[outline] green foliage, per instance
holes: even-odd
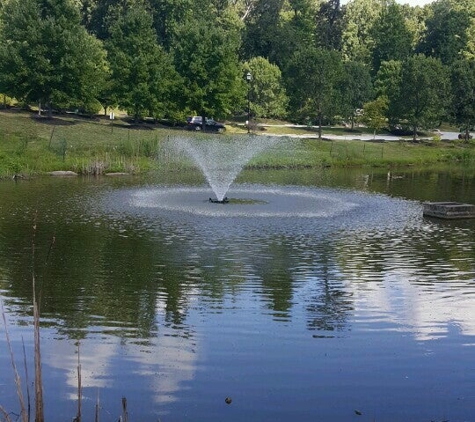
[[[374,134],[381,129],[386,126],[387,122],[387,117],[388,105],[389,101],[386,96],[381,96],[374,100],[365,104],[363,110],[363,115],[361,119],[364,124],[373,130],[374,130]]]
[[[342,112],[345,117],[350,119],[352,128],[354,127],[354,121],[357,110],[362,108],[365,102],[367,102],[373,96],[373,86],[369,70],[367,66],[360,62],[347,61],[349,62],[344,62],[344,71],[342,83],[340,87],[342,95]]]
[[[100,42],[88,34],[81,25],[79,11],[70,0],[52,0],[48,1],[32,0],[10,0],[1,11],[0,42],[0,90],[13,97],[35,103],[64,107],[73,104],[86,104],[92,102],[97,95],[105,74],[105,55]]]
[[[239,27],[228,20],[223,21],[218,18],[211,22],[212,16],[207,15],[205,19],[198,17],[188,20],[180,26],[174,47],[175,57],[175,65],[184,82],[180,98],[184,109],[207,116],[218,118],[228,115],[244,102],[246,91],[244,79],[238,59],[238,51],[240,46]]]
[[[321,127],[324,119],[332,118],[341,108],[341,92],[339,88],[342,80],[343,72],[341,58],[339,54],[334,51],[312,48],[307,49],[296,52],[286,70],[288,85],[287,91],[290,97],[291,110],[295,116],[308,117],[319,120],[319,134],[321,137]]]
[[[280,117],[288,115],[297,120],[317,120],[321,124],[341,117],[352,120],[356,109],[372,98],[368,70],[372,75],[377,96],[386,95],[389,100],[387,113],[390,124],[413,124],[403,100],[405,94],[401,67],[416,51],[441,60],[446,66],[475,58],[475,3],[471,0],[437,0],[422,8],[399,4],[394,0],[351,0],[342,6],[338,0],[45,0],[10,0],[2,2],[0,13],[0,90],[20,106],[79,111],[89,114],[98,113],[101,108],[119,107],[138,120],[144,116],[182,123],[188,114],[204,114],[221,119],[247,108],[247,89],[243,69],[250,68],[255,77],[251,89],[251,105],[253,114],[264,117]],[[312,56],[314,49],[331,51],[337,59],[318,57],[324,64],[307,65],[303,55]],[[468,99],[451,103],[450,117],[461,125],[462,108],[470,109]],[[317,95],[309,88],[325,67],[331,68]],[[430,120],[442,118],[441,113],[432,112],[418,120],[418,125],[428,125]],[[287,87],[288,103],[283,92],[282,85]],[[458,92],[461,99],[466,92]]]
[[[342,52],[345,59],[351,61],[360,61],[368,65],[371,63],[371,54],[373,41],[371,34],[372,27],[378,18],[382,8],[382,3],[378,0],[353,0],[346,5],[345,14],[345,24],[342,34]]]
[[[415,141],[418,127],[426,128],[434,125],[441,121],[442,117],[446,114],[446,109],[450,96],[448,72],[439,60],[421,55],[416,55],[403,62],[401,72],[401,86],[399,90],[399,96],[396,100],[398,104],[397,110],[400,110],[400,117],[406,120],[413,129],[413,136]]]
[[[325,49],[341,50],[342,43],[343,19],[344,14],[340,6],[340,0],[327,0],[329,1],[322,2],[316,15],[316,46]]]
[[[420,43],[418,50],[428,56],[439,58],[444,64],[450,64],[459,58],[462,53],[467,47],[468,35],[467,31],[470,26],[471,20],[470,15],[465,8],[458,7],[454,7],[453,0],[439,0],[431,4],[431,15],[425,20],[426,28]]]
[[[279,41],[282,41],[279,31],[281,19],[281,14],[285,4],[284,0],[256,0],[250,10],[246,21],[246,25],[243,37],[243,57],[248,60],[253,57],[263,57],[268,58],[271,62],[275,62],[279,63],[280,49]]]
[[[143,7],[138,5],[133,8],[120,11],[109,27],[110,37],[106,43],[110,62],[112,90],[118,104],[137,120],[145,116],[162,117],[171,110],[176,109],[176,104],[171,98],[178,89],[179,78],[174,69],[171,58],[156,41],[156,35],[152,26],[152,18],[149,12]]]
[[[288,100],[282,82],[281,70],[277,66],[272,64],[262,57],[258,57],[252,59],[244,65],[244,69],[245,73],[250,72],[252,77],[248,87],[250,100],[251,112],[253,116],[268,118],[281,118],[285,116],[286,112],[286,108]]]
[[[373,40],[372,61],[372,68],[375,75],[378,71],[383,61],[391,60],[404,60],[409,56],[412,50],[412,43],[413,37],[408,27],[400,5],[391,0],[387,6],[383,8],[380,15],[371,29],[370,34]]]
[[[467,131],[472,130],[475,126],[475,59],[470,61],[466,60],[459,60],[452,65],[451,70],[452,103],[450,108],[452,121],[458,125],[462,130]]]
[[[254,57],[265,57],[271,62],[276,64],[281,68],[286,65],[296,50],[308,48],[315,45],[315,17],[317,8],[315,3],[310,0],[294,0],[283,4],[277,22],[277,26],[273,28],[268,28],[264,36],[269,37],[269,51],[268,55],[254,55]],[[249,52],[244,47],[243,52],[249,58]]]
[[[386,97],[389,101],[387,111],[387,116],[389,120],[389,124],[392,126],[399,122],[401,113],[399,109],[400,103],[399,99],[400,97],[400,91],[403,86],[401,81],[402,63],[401,61],[396,61],[392,60],[383,62],[382,63],[376,76],[375,85],[376,97]]]

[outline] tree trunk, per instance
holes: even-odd
[[[321,141],[322,135],[322,121],[323,119],[321,113],[319,113],[318,120],[318,137]]]
[[[47,106],[47,108],[48,118],[52,118],[52,106],[51,101],[48,101]]]
[[[203,112],[201,113],[202,121],[202,131],[205,132],[206,130],[206,119],[205,112]]]
[[[416,142],[417,138],[417,126],[414,126],[413,129],[413,142]]]

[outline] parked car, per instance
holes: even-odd
[[[206,117],[206,126],[205,130],[212,132],[217,132],[221,133],[226,131],[226,127],[225,125],[214,120]],[[193,130],[197,131],[202,130],[202,116],[192,116],[187,119],[187,130]]]

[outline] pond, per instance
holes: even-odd
[[[46,421],[73,420],[77,410],[78,360],[81,368],[83,420],[94,420],[95,406],[99,403],[101,421],[117,421],[122,413],[121,399],[125,396],[130,421],[382,421],[466,421],[475,419],[475,220],[442,221],[422,217],[422,201],[445,200],[475,203],[475,176],[461,171],[417,171],[319,170],[243,171],[228,193],[230,204],[210,204],[210,191],[199,172],[166,172],[148,177],[100,178],[46,178],[0,182],[0,293],[15,360],[25,387],[23,360],[25,354],[31,383],[33,372],[32,278],[34,274],[41,310],[41,344]],[[20,412],[3,320],[0,333],[0,405],[14,416]]]

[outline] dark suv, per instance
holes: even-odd
[[[212,132],[217,132],[221,133],[226,131],[226,127],[225,125],[214,120],[206,117],[206,126],[205,130]],[[197,131],[202,130],[202,116],[192,116],[187,119],[187,124],[186,128],[189,130],[193,130]]]

